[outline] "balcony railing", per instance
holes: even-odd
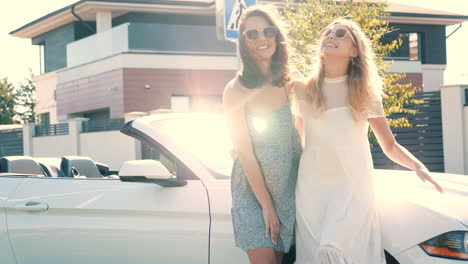
[[[82,39],[68,44],[67,47],[67,67],[72,67],[108,57],[117,54],[128,51],[129,47],[129,40],[128,35],[129,23],[123,24],[108,30]]]
[[[119,130],[123,127],[124,123],[124,119],[112,119],[108,120],[94,120],[84,121],[82,124],[82,133],[99,132],[104,131],[108,131]]]
[[[68,135],[69,131],[69,127],[68,123],[59,123],[61,124],[56,124],[46,125],[48,124],[42,125],[36,125],[35,128],[35,135],[36,137],[47,136]]]
[[[158,53],[167,54],[196,55],[212,55],[235,56],[236,52],[235,44],[225,41],[216,40],[216,26],[206,25],[184,25],[162,24],[136,23],[125,23],[105,31],[68,44],[67,47],[67,66],[68,68],[95,61],[118,54],[128,52]]]

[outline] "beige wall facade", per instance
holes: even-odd
[[[57,84],[57,76],[56,72],[49,72],[49,73],[38,76],[32,79],[36,87],[36,109],[35,107],[36,114],[43,114],[50,113],[50,123],[58,123],[57,112],[57,107],[55,95],[55,91]]]
[[[32,147],[33,151],[32,151],[31,155],[35,157],[59,157],[71,155],[76,155],[74,147],[74,142],[70,140],[70,135],[58,135],[60,136],[55,136],[33,137],[32,140]]]
[[[461,174],[468,174],[467,165],[468,143],[467,117],[465,111],[465,90],[468,89],[468,85],[447,85],[441,87],[442,120],[443,130],[444,162],[445,172]]]
[[[68,120],[69,133],[65,135],[35,136],[34,124],[23,124],[23,141],[24,155],[41,158],[42,157],[51,157],[60,158],[64,156],[85,156],[89,157],[95,161],[107,164],[111,170],[117,171],[124,161],[141,159],[141,144],[138,140],[123,134],[118,130],[87,133],[82,133],[82,124],[87,119],[79,118]],[[125,120],[128,121],[138,116],[127,116]]]
[[[140,155],[135,152],[135,140],[132,138],[123,134],[119,131],[104,131],[106,132],[80,133],[80,155],[87,156],[96,161],[109,165],[110,169],[117,171],[124,161],[137,159],[135,158]]]

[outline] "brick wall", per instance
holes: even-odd
[[[140,111],[148,111],[161,108],[170,108],[171,96],[176,95],[190,96],[192,105],[195,109],[191,110],[204,109],[203,104],[216,104],[221,102],[221,97],[225,86],[235,75],[235,71],[229,70],[184,70],[162,69],[124,69],[123,75],[124,83],[124,108],[125,112]],[[149,85],[150,89],[146,89],[145,85]]]
[[[58,84],[57,87],[57,114],[62,115],[105,108],[110,108],[110,118],[120,118],[124,113],[124,106],[122,69],[112,71],[95,75],[80,79]]]

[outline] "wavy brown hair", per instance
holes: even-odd
[[[290,80],[289,71],[289,65],[286,27],[280,18],[278,13],[275,9],[264,6],[255,5],[246,9],[246,11],[240,20],[239,33],[239,45],[238,43],[239,52],[242,62],[242,68],[238,73],[239,80],[243,86],[251,89],[259,87],[267,82],[267,77],[261,71],[255,61],[249,53],[248,49],[245,43],[245,39],[242,37],[245,30],[245,22],[248,18],[258,16],[262,17],[272,26],[277,27],[277,32],[275,37],[276,43],[276,49],[272,57],[271,65],[272,83],[275,86],[282,87]]]

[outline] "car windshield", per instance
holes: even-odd
[[[233,159],[230,153],[232,150],[232,145],[224,119],[220,116],[209,116],[202,117],[174,119],[164,122],[158,126],[158,131],[171,137],[177,145],[190,152],[196,156],[209,170],[215,177],[221,179],[230,178],[233,163]]]

